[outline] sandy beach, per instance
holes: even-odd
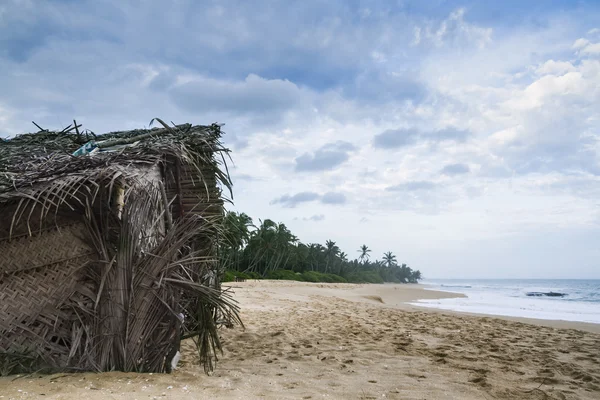
[[[213,375],[208,377],[197,364],[191,342],[184,342],[179,370],[170,375],[125,373],[36,375],[0,377],[0,399],[182,399],[205,398],[244,399],[321,399],[596,399],[600,398],[600,326],[556,321],[514,320],[443,312],[410,306],[404,303],[420,299],[449,297],[453,294],[428,290],[419,285],[378,285],[316,284],[282,281],[251,281],[234,284],[235,296],[240,304],[245,328],[222,329],[224,352]]]

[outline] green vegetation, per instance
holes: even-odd
[[[225,282],[231,282],[235,281],[235,278],[248,279],[260,279],[264,278],[259,274],[254,272],[245,272],[228,270],[226,269],[224,273],[222,281]]]
[[[244,279],[273,279],[318,282],[381,283],[385,282],[404,283],[417,283],[421,278],[420,271],[412,269],[405,264],[398,264],[396,256],[391,252],[386,252],[381,260],[371,261],[371,250],[363,244],[358,251],[359,255],[357,259],[349,260],[347,254],[341,251],[334,241],[328,239],[324,245],[314,243],[306,244],[299,241],[284,224],[267,219],[255,226],[251,218],[245,213],[229,212],[225,215],[222,239],[219,246],[220,260],[224,270],[223,282],[233,281],[236,277]]]

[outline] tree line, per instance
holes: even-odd
[[[256,226],[251,217],[244,213],[230,212],[225,213],[221,240],[219,242],[219,258],[224,270],[224,281],[232,280],[234,276],[245,278],[288,279],[321,282],[381,283],[385,282],[404,283],[417,283],[421,278],[421,272],[410,268],[405,264],[399,264],[396,257],[391,251],[384,253],[381,259],[371,259],[372,252],[367,245],[362,245],[356,252],[357,257],[353,259],[339,248],[335,241],[327,240],[324,245],[317,243],[303,243],[282,223],[277,223],[269,219],[260,222]]]

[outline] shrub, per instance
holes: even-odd
[[[227,270],[226,270],[223,277],[222,282],[232,282],[235,280],[235,276],[234,272]]]
[[[302,281],[310,282],[339,283],[345,283],[347,282],[344,278],[337,275],[331,274],[322,273],[313,271],[308,271],[303,273],[299,273],[289,270],[276,270],[274,271],[270,271],[266,276],[267,279],[281,280]]]
[[[249,277],[245,279],[262,279],[262,277],[259,273],[252,271],[244,273]]]
[[[267,273],[264,279],[278,280],[303,281],[307,282],[322,283],[383,283],[384,281],[380,275],[375,271],[359,271],[348,274],[346,278],[334,274],[324,273],[313,271],[307,271],[303,273],[295,272],[291,270],[275,270]],[[263,279],[261,275],[255,272],[243,272],[226,270],[223,278],[223,282],[231,282],[235,281],[235,277],[246,279]]]
[[[353,283],[384,283],[384,282],[380,275],[375,271],[360,271],[348,274],[347,281]]]
[[[259,273],[253,272],[242,272],[236,271],[226,270],[222,281],[225,282],[231,282],[235,281],[235,278],[250,279],[262,279],[262,278]]]
[[[274,270],[276,271],[271,271],[266,274],[265,278],[267,279],[280,280],[303,281],[305,281],[304,280],[301,274],[290,270]]]
[[[302,274],[303,279],[308,282],[314,282],[337,283],[346,283],[347,280],[340,276],[333,274],[322,273],[313,271],[307,271]]]

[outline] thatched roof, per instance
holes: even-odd
[[[187,124],[170,127],[160,121],[164,128],[110,133],[96,136],[78,132],[79,126],[59,132],[40,131],[0,142],[0,253],[4,255],[0,262],[0,366],[12,365],[9,371],[40,369],[116,370],[158,372],[168,370],[174,341],[181,333],[196,340],[201,360],[210,371],[220,345],[216,322],[239,321],[236,306],[214,278],[218,269],[216,249],[223,211],[222,187],[232,189],[225,161],[228,150],[222,146],[220,125],[194,126]],[[185,315],[183,327],[178,318]]]
[[[9,140],[0,140],[0,201],[19,194],[13,193],[37,183],[54,179],[76,173],[94,174],[112,168],[117,165],[132,166],[145,166],[157,164],[166,156],[171,156],[195,167],[197,173],[202,174],[201,166],[213,165],[217,180],[231,191],[231,184],[223,154],[227,154],[229,150],[223,147],[220,141],[222,133],[219,125],[199,126],[185,124],[171,127],[166,125],[162,128],[113,132],[100,135],[79,134],[72,131],[41,131],[37,133],[19,135]],[[93,157],[83,157],[72,155],[86,143],[90,143],[90,148],[94,148]],[[221,154],[217,157],[213,157],[217,153]]]

